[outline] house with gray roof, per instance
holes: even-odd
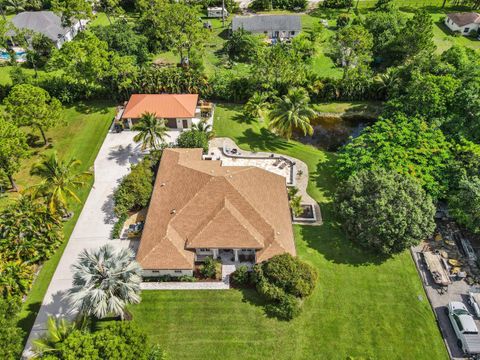
[[[473,12],[466,12],[462,13],[448,13],[445,19],[445,24],[448,28],[454,32],[459,32],[463,35],[470,35],[474,31],[478,31],[480,28],[480,14]]]
[[[292,38],[300,33],[302,28],[301,25],[301,17],[298,15],[254,15],[252,16],[235,16],[232,21],[232,30],[235,31],[242,29],[252,33],[263,34],[270,39],[278,39],[283,40]]]
[[[34,32],[42,34],[51,40],[57,48],[61,48],[64,43],[72,40],[78,33],[82,29],[86,22],[82,20],[82,24],[79,20],[72,21],[72,26],[63,26],[61,17],[51,11],[26,11],[20,13],[13,17],[11,21],[15,28],[22,30],[24,29],[33,31]]]

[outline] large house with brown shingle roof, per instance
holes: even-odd
[[[445,22],[446,26],[451,30],[455,32],[459,32],[464,35],[468,35],[474,31],[478,31],[480,26],[480,14],[473,12],[465,13],[451,13],[446,15]]]
[[[121,117],[128,128],[132,127],[144,113],[154,113],[158,119],[165,119],[167,127],[173,129],[186,129],[191,128],[193,123],[200,121],[201,115],[201,109],[197,107],[198,101],[198,94],[133,94],[127,104]]]
[[[172,276],[192,275],[195,264],[208,256],[216,258],[229,258],[232,262],[245,261],[255,263],[260,263],[275,255],[285,253],[296,255],[286,186],[284,177],[256,167],[248,166],[222,166],[221,161],[202,160],[202,149],[186,149],[173,148],[164,149],[136,258],[144,270],[144,276],[174,275]]]

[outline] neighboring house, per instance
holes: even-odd
[[[468,13],[455,13],[447,14],[445,21],[445,25],[450,29],[455,32],[459,32],[465,35],[469,35],[473,31],[478,31],[480,26],[480,14],[472,12]]]
[[[207,10],[207,14],[209,18],[222,18],[222,16],[228,17],[228,12],[224,7],[223,10],[224,13],[222,13],[222,7],[208,7]]]
[[[161,119],[165,119],[167,127],[174,129],[186,129],[191,128],[193,123],[199,122],[201,117],[201,109],[197,107],[198,101],[198,94],[133,94],[130,98],[121,117],[126,127],[131,128],[145,112],[156,114],[157,118]]]
[[[289,39],[297,35],[301,32],[301,17],[298,15],[254,15],[252,16],[235,16],[232,21],[232,30],[236,31],[243,28],[244,30],[252,33],[263,34],[271,39]]]
[[[86,23],[83,19],[81,23],[79,20],[73,21],[72,26],[68,27],[63,26],[62,23],[61,17],[50,11],[29,11],[27,12],[22,12],[13,17],[11,21],[15,28],[22,30],[23,29],[27,29],[42,34],[51,40],[58,49],[60,49],[64,43],[70,41],[79,33]]]
[[[144,277],[167,275],[177,276],[192,275],[196,261],[200,262],[208,256],[222,259],[222,262],[239,262],[260,263],[275,255],[285,253],[296,254],[287,191],[284,177],[254,166],[222,166],[221,161],[202,159],[202,149],[190,149],[168,148],[163,152],[136,259],[144,270]]]

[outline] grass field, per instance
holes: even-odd
[[[309,192],[321,205],[324,221],[321,227],[299,226],[294,227],[298,255],[318,269],[319,281],[314,294],[305,301],[303,313],[293,321],[286,322],[267,317],[262,309],[263,302],[253,290],[204,291],[143,291],[141,304],[131,307],[135,322],[148,333],[151,341],[162,345],[173,359],[346,359],[350,357],[357,359],[448,359],[444,345],[409,252],[405,252],[390,259],[382,259],[360,250],[345,239],[332,212],[331,199],[336,182],[332,175],[336,155],[293,141],[288,142],[273,135],[256,122],[239,122],[239,106],[218,105],[215,114],[215,129],[217,136],[232,137],[243,149],[271,151],[291,155],[306,162],[310,172]]]
[[[91,169],[94,161],[109,128],[114,114],[114,109],[110,102],[90,102],[67,108],[63,111],[65,124],[52,129],[47,132],[47,136],[51,139],[53,146],[49,148],[36,148],[31,158],[23,162],[21,170],[15,177],[21,188],[34,184],[36,180],[29,175],[29,169],[34,162],[39,160],[41,155],[56,151],[62,159],[78,158],[83,163],[78,170],[83,171]],[[72,204],[71,208],[74,212],[74,218],[64,224],[65,241],[52,258],[44,263],[30,291],[19,315],[19,325],[28,333],[33,323],[45,293],[65,247],[93,183],[93,178],[87,186],[80,190],[78,194],[82,202]],[[4,206],[9,199],[17,194],[12,194],[7,197],[0,199],[0,206]]]

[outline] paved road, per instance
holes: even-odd
[[[448,288],[448,292],[443,294],[440,293],[438,287],[434,282],[432,277],[420,253],[421,252],[422,244],[413,249],[413,257],[419,270],[421,279],[437,318],[438,324],[445,342],[447,344],[451,358],[457,360],[466,359],[463,354],[457,343],[457,339],[452,326],[448,317],[446,314],[446,308],[449,302],[454,301],[460,301],[465,303],[469,307],[466,296],[470,287],[468,285],[465,281],[454,281]],[[477,327],[480,327],[480,321],[476,318]],[[473,309],[469,308],[471,313],[473,313]]]
[[[63,298],[65,293],[71,286],[73,277],[70,268],[75,261],[79,253],[85,248],[95,248],[108,243],[112,244],[118,247],[130,247],[130,240],[110,240],[110,234],[115,220],[113,216],[113,192],[121,178],[129,172],[130,167],[141,159],[141,152],[132,139],[136,132],[125,131],[121,133],[108,133],[95,161],[95,179],[94,184],[78,220],[65,250],[52,279],[31,332],[24,351],[24,357],[29,357],[32,340],[43,334],[46,329],[46,321],[49,315],[73,317],[67,303]]]

